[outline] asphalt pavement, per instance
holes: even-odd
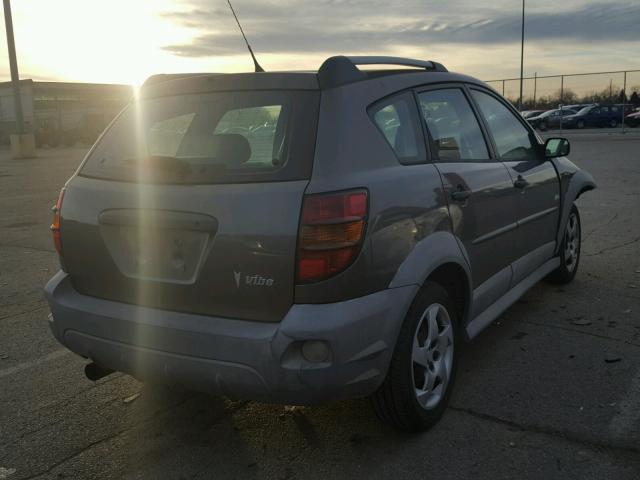
[[[43,149],[35,160],[10,160],[6,151],[0,152],[0,479],[62,478],[289,479],[297,478],[544,479],[640,479],[640,155],[640,135],[571,134],[572,160],[595,175],[599,188],[578,200],[583,226],[582,259],[575,282],[561,287],[539,283],[464,350],[452,403],[441,422],[429,432],[418,435],[401,434],[378,422],[366,399],[315,407],[285,407],[220,399],[200,394],[146,386],[125,375],[115,374],[92,384],[83,374],[84,360],[64,350],[50,335],[42,287],[59,267],[49,234],[50,210],[60,188],[77,166],[87,149]]]

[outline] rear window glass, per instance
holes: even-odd
[[[416,110],[415,101],[411,93],[404,93],[381,101],[369,109],[369,113],[380,131],[394,151],[400,162],[407,164],[425,162],[424,142],[421,135],[419,119]]]
[[[142,99],[129,105],[119,116],[93,150],[80,171],[81,175],[113,180],[158,183],[219,183],[273,181],[309,178],[310,174],[316,134],[319,96],[317,92],[241,91]]]

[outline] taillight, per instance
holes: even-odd
[[[65,191],[65,188],[62,188],[55,206],[52,207],[53,217],[52,223],[50,227],[52,234],[54,245],[57,252],[60,256],[62,255],[61,236],[61,215],[60,211],[62,206],[63,199]]]
[[[359,252],[364,235],[365,226],[368,209],[367,193],[364,189],[344,192],[327,194],[317,194],[305,196],[303,203],[298,245],[297,279],[299,283],[305,283],[323,280],[335,275],[346,269],[355,259]]]

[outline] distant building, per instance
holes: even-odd
[[[104,128],[132,97],[132,87],[127,85],[55,82],[41,82],[28,79],[20,81],[23,111],[26,128],[35,133],[37,146],[73,145],[78,142],[92,144]],[[0,82],[0,142],[8,144],[8,136],[14,128],[15,116],[13,93],[10,82]]]

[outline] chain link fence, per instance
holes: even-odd
[[[598,121],[571,124],[566,122],[565,128],[579,125],[586,128],[599,126],[625,129],[636,126],[640,122],[633,117],[628,116],[640,110],[640,70],[625,70],[620,71],[544,76],[523,77],[523,88],[521,112],[542,112],[557,109],[571,109],[578,111],[585,107],[592,106],[604,107],[597,110],[602,112]],[[511,78],[485,81],[499,92],[515,106],[519,106],[520,78]],[[563,111],[561,117],[568,113]]]

